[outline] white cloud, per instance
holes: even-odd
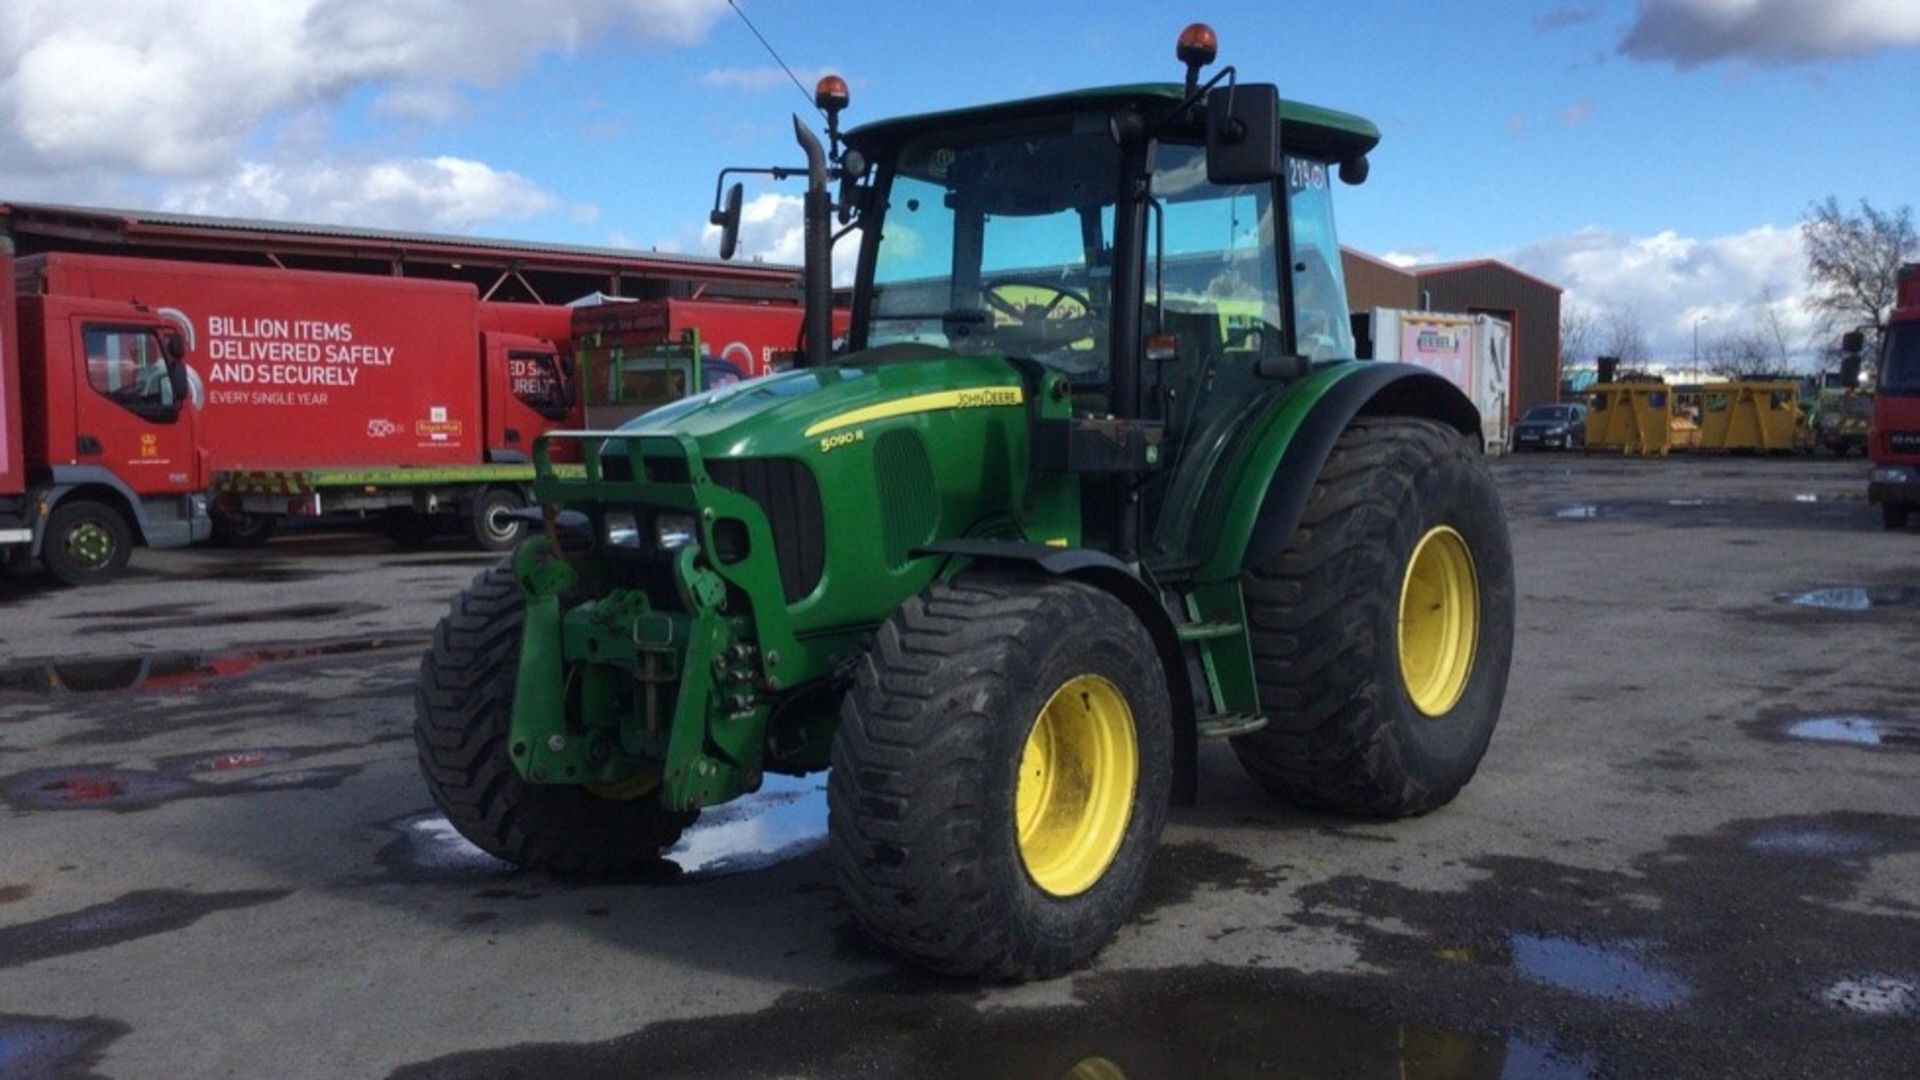
[[[449,0],[203,0],[162,5],[125,0],[10,0],[0,7],[0,153],[14,168],[69,169],[99,166],[173,177],[204,177],[225,169],[243,143],[269,118],[315,104],[330,103],[358,87],[411,88],[498,83],[514,77],[546,52],[568,51],[617,35],[644,42],[682,44],[697,41],[726,10],[724,0]]]
[[[458,91],[450,87],[421,85],[398,88],[379,95],[371,104],[370,110],[376,117],[433,124],[442,123],[464,113],[467,102]]]
[[[1863,55],[1886,49],[1920,45],[1920,4],[1910,0],[1640,0],[1635,20],[1619,47],[1622,53],[1641,60],[1668,61],[1684,69],[1729,59],[1745,59],[1776,64],[1792,64]]]
[[[554,210],[560,201],[523,176],[467,159],[444,156],[387,160],[355,164],[322,161],[299,165],[244,162],[225,177],[177,186],[160,199],[163,207],[174,212],[314,221],[377,228],[463,232],[482,222],[532,216]]]
[[[1820,321],[1806,303],[1805,258],[1799,229],[1769,225],[1723,236],[1695,238],[1668,231],[1641,237],[1592,227],[1497,254],[1498,258],[1565,288],[1563,303],[1576,303],[1604,312],[1630,313],[1640,320],[1656,359],[1679,360],[1690,357],[1695,320],[1706,317],[1700,328],[1702,343],[1726,333],[1755,330],[1763,314],[1762,291],[1770,291],[1793,353],[1804,355],[1820,343],[1813,340]]]

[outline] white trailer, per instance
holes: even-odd
[[[1489,316],[1377,308],[1364,313],[1365,335],[1372,342],[1372,359],[1408,363],[1434,370],[1465,391],[1480,411],[1487,453],[1502,453],[1508,448],[1512,333],[1506,321]]]

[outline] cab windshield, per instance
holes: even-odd
[[[1114,194],[1120,157],[1102,116],[1048,118],[974,133],[941,132],[906,143],[895,159],[875,262],[867,346],[917,342],[965,353],[994,353],[1031,358],[1068,373],[1080,382],[1107,378]]]
[[[1920,322],[1908,322],[1891,326],[1887,333],[1880,374],[1880,391],[1888,394],[1920,396]]]

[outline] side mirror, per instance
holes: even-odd
[[[177,331],[169,330],[162,332],[161,337],[162,346],[166,356],[171,360],[176,362],[184,360],[186,353],[186,346],[184,336]]]
[[[1207,96],[1206,155],[1208,181],[1218,185],[1255,184],[1269,182],[1282,171],[1278,88],[1271,84],[1241,84],[1213,89]]]
[[[168,365],[167,376],[173,390],[173,408],[176,412],[181,404],[192,399],[192,385],[189,370],[182,358],[184,351],[183,346],[178,353],[174,346],[183,344],[177,335],[170,335],[167,348],[172,360]]]
[[[743,194],[743,185],[736,182],[727,190],[723,208],[718,208],[710,213],[710,223],[722,229],[719,257],[724,260],[730,260],[736,252],[739,235]]]

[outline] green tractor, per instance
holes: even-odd
[[[1503,509],[1481,457],[1478,411],[1458,389],[1418,367],[1354,361],[1329,180],[1362,181],[1379,131],[1360,117],[1289,101],[1224,69],[1203,83],[1214,34],[1198,24],[1180,38],[1186,82],[1109,87],[838,129],[845,84],[821,80],[828,146],[795,117],[806,167],[739,171],[805,176],[805,345],[794,369],[667,404],[613,431],[554,433],[535,451],[543,530],[456,599],[421,667],[416,738],[432,797],[463,836],[503,860],[560,874],[616,874],[656,861],[702,810],[758,790],[765,775],[828,771],[829,859],[856,920],[880,942],[929,969],[1003,980],[1055,976],[1085,962],[1118,930],[1138,901],[1169,806],[1193,802],[1200,741],[1224,738],[1260,786],[1292,802],[1382,819],[1425,813],[1452,800],[1482,760],[1505,695],[1513,628],[1513,577]],[[849,332],[833,341],[830,255],[836,229],[859,240]],[[738,235],[740,184],[713,211],[728,256]],[[571,440],[586,467],[555,470],[549,445]]]

